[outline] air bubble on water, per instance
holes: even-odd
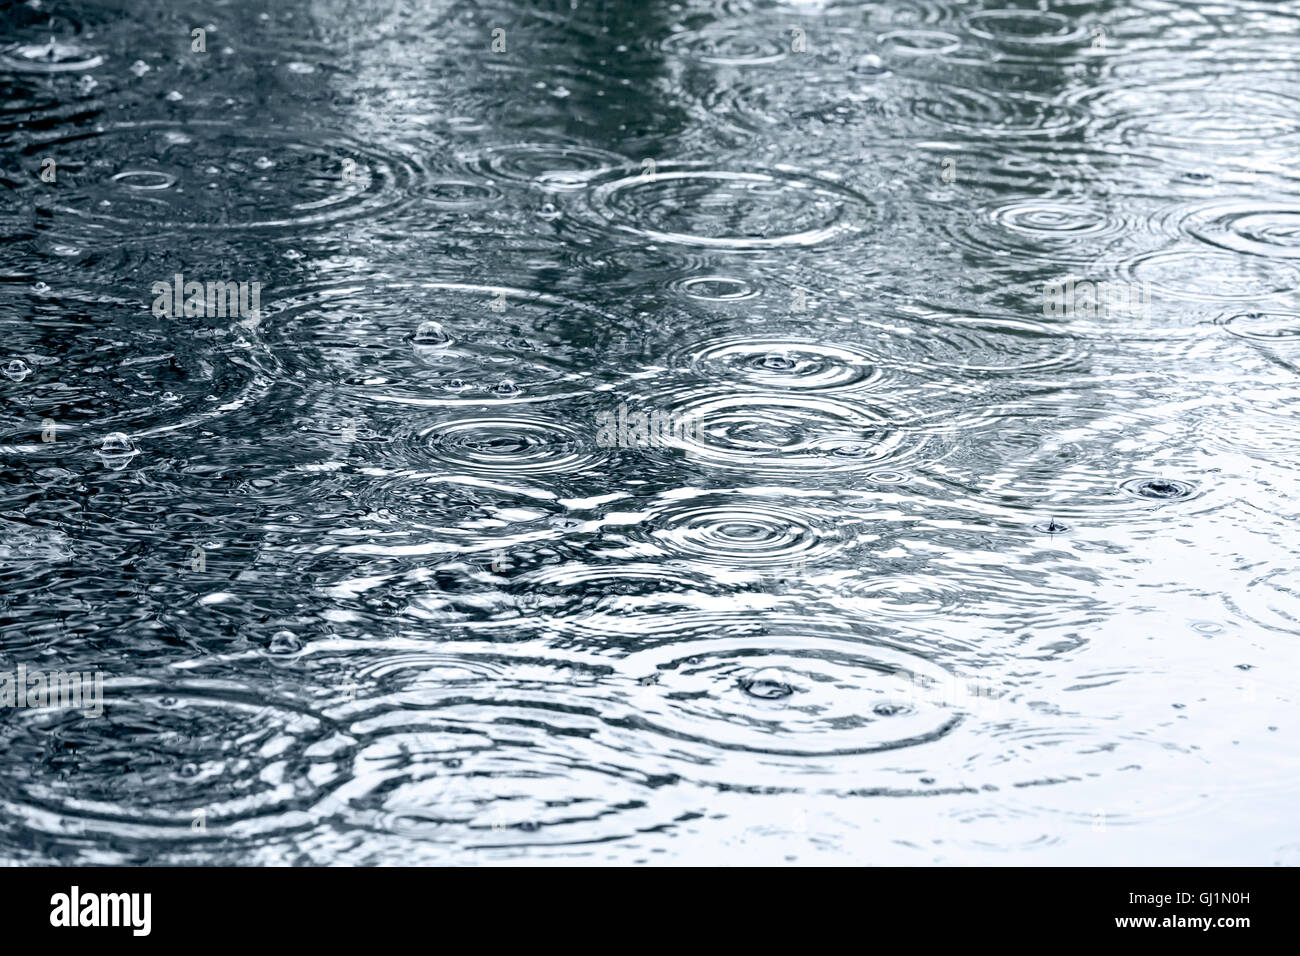
[[[272,636],[268,649],[269,653],[276,655],[289,655],[299,652],[302,648],[302,642],[292,631],[282,630]]]
[[[38,294],[43,295],[50,293],[50,286],[46,283],[42,281],[37,281],[33,287],[33,291]]]
[[[138,452],[129,436],[120,432],[109,433],[102,441],[98,453],[104,465],[116,471],[126,467],[130,461]]]
[[[794,688],[787,682],[783,673],[775,668],[764,668],[742,678],[740,682],[741,688],[751,696],[761,699],[770,700],[782,699],[793,694]]]
[[[178,91],[174,90],[166,94],[166,99],[171,102],[180,102],[185,97]]]
[[[552,202],[546,202],[539,209],[537,215],[541,218],[547,220],[553,220],[558,218],[561,214],[558,208]]]
[[[504,380],[493,387],[492,391],[499,396],[515,396],[521,393],[521,389],[516,384],[509,380]]]
[[[16,358],[9,361],[5,367],[4,372],[5,376],[12,381],[17,382],[21,382],[29,375],[31,370],[25,361],[19,358]]]
[[[129,69],[137,78],[142,77],[151,70],[151,67],[142,60],[136,60]]]
[[[275,162],[266,156],[262,156],[254,161],[253,165],[257,168],[263,170],[267,170],[272,168],[275,166]]]

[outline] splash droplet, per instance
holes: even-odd
[[[775,668],[765,668],[749,675],[741,680],[741,687],[748,694],[759,699],[770,700],[782,699],[793,694],[794,689],[785,679],[783,673]]]
[[[417,346],[426,347],[439,347],[451,344],[452,340],[440,323],[431,320],[420,323],[413,340]]]

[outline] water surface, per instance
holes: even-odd
[[[158,3],[0,2],[0,468],[0,671],[101,673],[104,708],[0,707],[0,858],[17,863],[350,864],[457,863],[1294,864],[1300,860],[1295,692],[1300,614],[1296,408],[1300,407],[1300,4],[1289,2],[578,2],[214,2],[200,12]],[[256,314],[158,314],[155,284],[260,282]]]

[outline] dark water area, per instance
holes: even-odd
[[[1300,861],[1300,749],[1296,744],[1300,356],[1300,3],[1225,2],[495,2],[0,2],[0,859],[10,863],[331,864],[477,863],[1294,864]],[[58,675],[75,675],[81,707],[53,694]]]

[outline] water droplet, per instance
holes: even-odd
[[[273,168],[275,166],[275,162],[266,156],[261,156],[252,163],[257,169],[266,170]]]
[[[492,391],[499,396],[507,397],[508,396],[515,396],[520,394],[522,390],[510,380],[504,380],[493,387]]]
[[[786,682],[783,674],[775,668],[765,668],[743,678],[740,683],[743,690],[752,696],[761,699],[772,700],[785,698],[793,694],[794,688]]]
[[[180,102],[184,97],[179,91],[173,90],[166,95],[166,99],[171,102]]]
[[[289,655],[299,652],[302,648],[302,644],[299,638],[289,630],[282,630],[273,635],[268,648],[269,653],[276,655]]]
[[[440,323],[430,320],[421,323],[415,332],[413,340],[416,345],[426,347],[439,347],[451,344],[452,340]]]
[[[25,361],[19,358],[14,358],[6,366],[4,372],[6,377],[15,382],[21,382],[29,375],[31,370]]]
[[[1047,534],[1062,534],[1071,530],[1070,526],[1058,521],[1053,517],[1047,522],[1040,523],[1033,526],[1034,530]]]
[[[1123,489],[1129,493],[1139,497],[1156,500],[1181,500],[1193,496],[1196,492],[1195,486],[1175,479],[1157,478],[1144,478],[1142,479],[1133,479],[1123,484]]]
[[[781,371],[787,371],[795,368],[796,362],[785,353],[779,352],[769,352],[762,357],[761,363],[764,368]]]
[[[136,60],[129,69],[137,78],[142,77],[151,70],[151,67],[142,60]]]
[[[561,214],[558,208],[552,202],[546,202],[539,209],[537,215],[541,218],[549,221],[558,218]]]
[[[129,436],[120,432],[109,433],[103,440],[98,453],[105,466],[115,470],[120,470],[126,467],[130,461],[138,452]]]

